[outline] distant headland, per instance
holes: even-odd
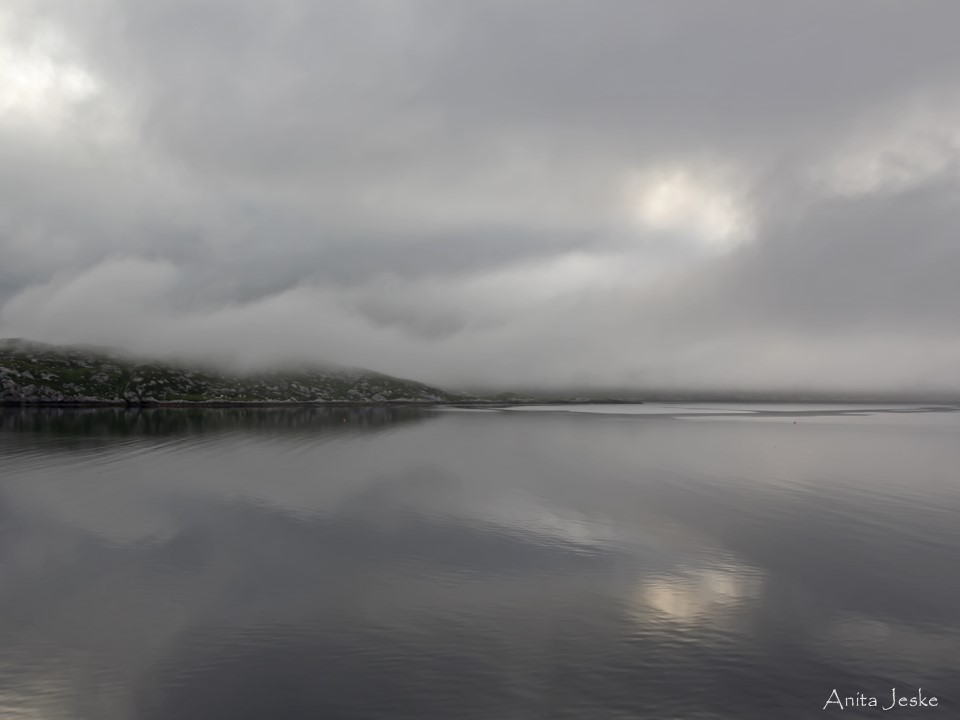
[[[615,398],[535,396],[506,392],[491,395],[448,391],[422,383],[362,369],[322,367],[244,374],[178,363],[150,361],[120,351],[78,346],[59,346],[19,339],[0,339],[0,405],[43,406],[209,406],[213,407],[290,405],[385,405],[389,404],[452,405],[574,404],[596,402],[638,402]]]

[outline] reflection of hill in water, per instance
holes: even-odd
[[[38,433],[43,435],[85,437],[131,437],[193,435],[197,434],[242,432],[301,435],[339,433],[355,435],[359,433],[384,431],[400,425],[423,421],[437,414],[433,410],[406,406],[402,407],[343,407],[136,409],[112,408],[0,408],[0,432]]]

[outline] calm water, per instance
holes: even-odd
[[[959,717],[960,678],[960,412],[857,410],[850,407],[701,406],[568,408],[561,412],[386,409],[328,410],[0,411],[0,718],[7,720],[200,720],[374,718],[517,720],[531,718],[674,718]],[[872,695],[889,705],[891,688],[940,698],[937,710],[821,710],[835,687],[840,696]]]

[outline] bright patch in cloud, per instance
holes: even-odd
[[[626,184],[627,201],[633,220],[643,229],[689,237],[703,247],[714,249],[727,249],[750,237],[752,230],[750,214],[738,194],[722,186],[719,181],[700,176],[681,168],[672,168],[633,176]]]
[[[830,160],[813,170],[813,182],[818,186],[824,186],[832,193],[845,196],[857,196],[877,193],[902,191],[940,173],[960,170],[960,100],[945,108],[914,108],[875,128],[858,129]]]
[[[59,33],[48,27],[37,28],[24,23],[18,23],[12,14],[0,12],[0,120],[12,116],[23,116],[32,122],[57,120],[63,111],[71,105],[89,98],[98,92],[98,83],[90,73],[66,57],[65,44]]]

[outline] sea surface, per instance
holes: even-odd
[[[960,717],[960,414],[955,408],[910,406],[661,404],[472,410],[402,408],[141,410],[0,410],[0,717],[4,720],[610,719],[717,720],[842,717]],[[937,708],[823,708],[830,698],[874,697],[884,707],[896,696],[938,698]]]

